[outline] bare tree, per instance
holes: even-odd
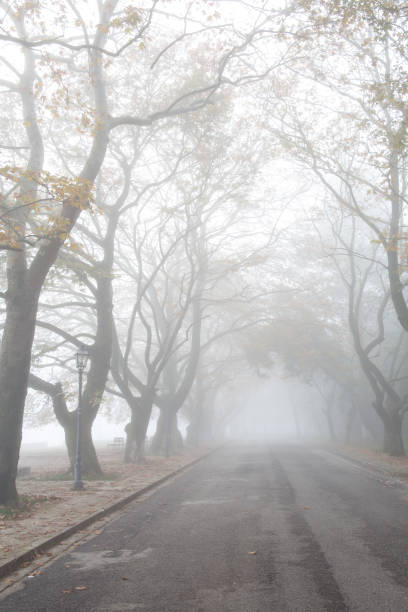
[[[27,390],[31,353],[40,293],[50,270],[55,263],[62,245],[75,225],[82,210],[89,208],[94,184],[106,157],[109,138],[113,132],[126,126],[147,127],[166,118],[172,118],[204,108],[221,88],[247,84],[262,78],[281,62],[267,66],[260,72],[239,61],[239,56],[265,34],[265,30],[257,28],[244,35],[231,33],[227,51],[222,52],[215,66],[198,85],[195,78],[180,81],[169,91],[167,100],[138,106],[138,114],[125,108],[127,96],[117,96],[108,88],[105,74],[109,67],[106,58],[118,65],[131,55],[136,43],[143,43],[155,15],[157,2],[153,1],[149,9],[122,13],[120,0],[98,2],[98,25],[90,27],[85,14],[81,15],[73,2],[58,4],[65,24],[74,31],[79,42],[72,43],[70,39],[49,35],[37,13],[46,12],[49,6],[11,6],[1,3],[4,16],[4,28],[1,39],[7,47],[22,48],[25,62],[21,75],[8,65],[16,80],[5,85],[20,95],[23,118],[28,141],[28,157],[25,169],[5,166],[2,173],[6,181],[12,184],[10,194],[18,194],[17,200],[10,205],[10,197],[4,206],[3,226],[8,230],[2,246],[8,251],[8,285],[4,295],[7,307],[0,361],[0,503],[17,503],[15,480],[21,437],[24,404]],[[53,114],[64,124],[65,118],[58,107],[71,104],[71,88],[64,83],[64,75],[75,75],[78,85],[86,74],[87,65],[87,87],[92,90],[92,99],[83,105],[84,111],[73,120],[66,149],[69,156],[74,130],[90,132],[89,151],[84,153],[73,180],[43,171],[43,131],[37,118],[38,107],[42,104],[47,107],[46,120]],[[50,70],[57,90],[52,105],[42,102],[39,59],[43,60]],[[45,230],[41,223],[31,219],[44,199],[58,206],[58,213],[50,218],[45,208],[42,213],[48,219]],[[156,69],[173,45],[167,40],[151,65]],[[137,31],[124,44],[119,43],[122,33],[131,25]],[[88,378],[98,377],[95,359]],[[181,39],[184,45],[195,32],[184,33]],[[62,51],[61,55],[53,54],[56,47]],[[37,228],[33,236],[30,230],[31,226]],[[7,64],[7,52],[2,62]],[[118,112],[112,115],[113,106]]]

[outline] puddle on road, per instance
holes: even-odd
[[[114,551],[108,550],[85,552],[74,552],[70,553],[69,564],[78,566],[71,569],[76,570],[92,570],[105,568],[107,566],[122,563],[127,563],[139,559],[143,559],[150,555],[153,551],[153,548],[148,548],[138,553],[133,550],[122,550]]]

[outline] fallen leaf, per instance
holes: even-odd
[[[62,592],[65,593],[72,593],[72,589],[63,589]]]
[[[304,510],[308,510],[311,508],[308,506],[304,506]]]
[[[85,590],[89,587],[85,586],[79,586],[75,587],[75,590],[81,591],[84,590]]]
[[[257,551],[251,551],[247,553],[249,554],[247,555],[256,555],[257,553]]]
[[[69,564],[65,564],[66,569],[67,568],[70,568],[72,566]]]
[[[128,580],[130,579],[126,576],[124,576],[123,575],[122,580]]]

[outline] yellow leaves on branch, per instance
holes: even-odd
[[[127,6],[124,10],[122,15],[117,17],[113,19],[107,24],[98,24],[97,29],[101,32],[108,33],[110,29],[122,29],[123,32],[127,34],[134,34],[135,30],[139,25],[142,20],[139,10],[132,6]]]
[[[15,237],[10,231],[6,230],[0,230],[0,249],[4,250],[5,249],[10,249],[12,250],[20,248],[18,242]]]
[[[110,22],[110,26],[114,28],[124,28],[124,32],[128,34],[133,33],[135,29],[140,23],[142,19],[139,10],[134,7],[129,5],[124,10],[124,14],[121,16],[114,19]]]
[[[68,219],[59,216],[59,206],[65,205],[82,210],[87,209],[92,210],[93,196],[93,186],[90,182],[79,177],[74,178],[58,175],[45,171],[35,172],[15,166],[0,167],[0,177],[14,184],[16,188],[10,190],[11,196],[0,198],[0,249],[20,249],[26,244],[33,246],[38,240],[57,237],[62,243],[68,239],[68,247],[75,251],[76,245],[69,237],[70,225]]]
[[[20,201],[24,199],[25,204],[38,211],[45,212],[51,210],[49,205],[50,201],[56,203],[65,203],[76,208],[84,209],[89,208],[94,199],[92,191],[93,187],[92,183],[79,177],[72,178],[59,175],[55,175],[46,171],[35,172],[15,166],[5,166],[0,168],[0,176],[20,186],[23,193],[28,187],[28,183],[33,184],[30,190],[32,197],[31,202],[29,197],[20,197]],[[36,188],[41,194],[38,196],[33,194]]]
[[[34,14],[38,13],[40,8],[40,4],[39,0],[24,0],[21,2],[17,2],[14,8],[14,13],[17,18],[20,18],[22,14]]]
[[[84,134],[89,132],[90,136],[95,136],[96,133],[104,129],[105,123],[105,119],[97,114],[93,109],[85,109],[81,116],[80,122],[77,128],[77,132]]]

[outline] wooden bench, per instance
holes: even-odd
[[[27,467],[19,467],[17,471],[17,477],[20,478],[26,478],[30,476],[31,474],[31,467],[25,466]]]
[[[115,437],[114,436],[113,441],[114,442],[108,443],[108,446],[118,448],[123,448],[125,445],[125,438],[123,437]]]

